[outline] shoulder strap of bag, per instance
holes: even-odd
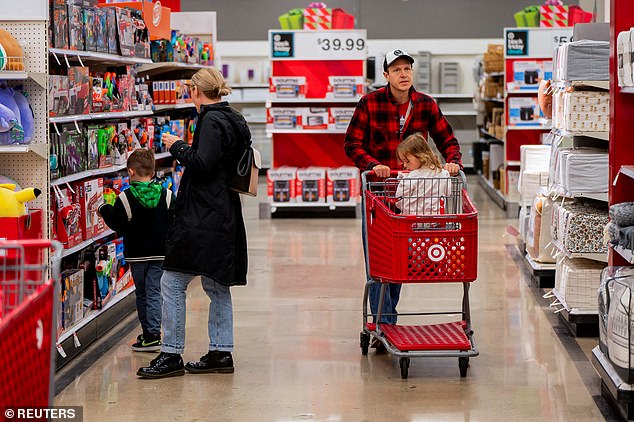
[[[166,201],[167,207],[169,210],[171,203],[173,194],[171,190],[169,189],[167,189],[166,192]]]
[[[123,191],[119,196],[126,212],[127,218],[128,218],[128,222],[131,221],[132,217],[132,213],[131,208],[129,201],[127,197],[127,191]]]

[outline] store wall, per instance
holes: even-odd
[[[358,17],[357,27],[367,29],[368,39],[422,39],[455,38],[495,38],[500,37],[505,26],[515,26],[513,14],[530,4],[537,3],[526,0],[399,0],[330,0],[326,2],[329,7],[341,7]],[[267,30],[279,28],[277,17],[292,8],[304,7],[310,2],[294,0],[216,0],[212,2],[205,0],[181,0],[181,11],[207,11],[211,8],[218,13],[218,39],[224,41],[255,40],[267,40]]]

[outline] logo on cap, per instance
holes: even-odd
[[[397,49],[398,50],[394,50],[393,53],[396,56],[402,55],[403,53],[402,51]]]

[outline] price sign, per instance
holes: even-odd
[[[307,30],[305,31],[269,31],[270,55],[271,59],[276,60],[292,59],[297,60],[365,60],[367,52],[366,30],[337,30],[317,31]]]

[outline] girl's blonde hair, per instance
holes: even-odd
[[[400,159],[406,155],[409,154],[417,158],[421,163],[421,168],[429,168],[434,170],[438,170],[442,169],[442,164],[440,159],[436,153],[432,150],[424,136],[420,133],[415,133],[410,135],[399,144],[396,150],[397,157]]]
[[[231,89],[228,85],[219,71],[214,68],[203,68],[194,74],[191,79],[191,83],[201,90],[204,95],[209,99],[213,99],[228,95],[231,93]]]

